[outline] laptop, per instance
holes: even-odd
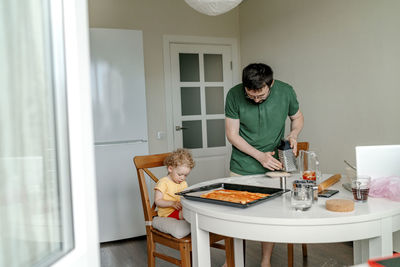
[[[400,145],[382,145],[378,146],[356,146],[356,157],[357,175],[369,175],[372,179],[384,177],[395,176],[400,176]]]

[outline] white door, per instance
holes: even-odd
[[[0,70],[0,182],[0,266],[14,267],[21,266],[99,266],[99,257],[94,169],[88,45],[88,33],[86,1],[74,0],[39,0],[25,1],[3,0],[0,3]]]
[[[190,176],[190,184],[213,178],[224,177],[228,176],[229,162],[229,144],[225,136],[224,107],[226,94],[233,85],[232,63],[232,50],[230,45],[170,44],[171,66],[171,79],[173,99],[173,117],[174,149],[183,147],[191,150],[196,162],[196,166]]]

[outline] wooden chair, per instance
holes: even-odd
[[[148,264],[149,267],[155,267],[155,257],[157,257],[179,266],[186,267],[191,267],[191,249],[192,247],[190,235],[186,237],[179,239],[157,230],[152,227],[152,223],[153,217],[157,215],[155,204],[150,205],[149,192],[146,183],[145,173],[156,183],[158,182],[158,178],[148,169],[163,166],[164,159],[171,153],[160,154],[143,156],[136,156],[133,160],[136,167],[142,201],[146,228],[147,242]],[[232,238],[210,233],[210,245],[215,248],[224,249],[226,253],[226,259],[228,267],[234,267],[233,240]],[[180,260],[156,251],[156,243],[158,243],[180,251]],[[215,243],[221,240],[224,240],[225,244]]]
[[[288,267],[293,267],[294,261],[294,244],[287,244],[288,260]],[[298,156],[300,150],[303,150],[308,151],[309,149],[309,143],[307,142],[298,142],[297,145],[297,152],[296,156]],[[307,257],[307,246],[306,244],[302,244],[302,251],[303,257]]]

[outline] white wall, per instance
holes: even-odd
[[[355,162],[354,146],[358,145],[381,144],[400,144],[400,107],[397,102],[400,97],[400,18],[397,13],[400,8],[400,1],[390,0],[245,0],[239,7],[221,16],[211,17],[200,14],[192,9],[182,0],[89,0],[89,27],[100,27],[134,29],[143,30],[147,96],[149,140],[150,153],[167,152],[167,139],[156,140],[156,131],[166,131],[165,98],[162,45],[162,35],[191,35],[240,38],[242,67],[252,62],[262,62],[272,65],[276,78],[291,83],[296,90],[305,119],[305,127],[299,139],[311,142],[311,148],[319,152],[323,171],[332,172],[340,172],[344,170],[343,158]]]
[[[89,0],[89,23],[90,27],[115,28],[143,30],[147,107],[149,139],[149,147],[150,153],[159,153],[168,151],[167,137],[159,141],[156,137],[157,131],[162,131],[166,132],[166,116],[163,56],[163,35],[181,35],[202,36],[239,38],[239,32],[238,7],[223,15],[212,17],[200,14],[187,5],[184,0]]]
[[[355,162],[355,145],[390,144],[400,144],[400,15],[400,1],[394,0],[267,0],[246,0],[240,6],[239,13],[241,44],[241,61],[243,66],[253,62],[262,62],[271,65],[275,72],[275,77],[293,85],[297,93],[301,108],[305,117],[305,127],[299,139],[310,142],[311,148],[319,152],[323,172],[344,172],[343,158]]]

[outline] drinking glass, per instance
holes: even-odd
[[[294,187],[292,191],[291,192],[291,206],[296,210],[303,211],[307,210],[312,206],[313,196],[313,188],[310,186],[305,186],[301,187]]]
[[[368,199],[369,190],[370,188],[371,178],[372,177],[363,175],[361,176],[357,176],[357,178],[356,179],[352,181],[352,190],[354,198],[355,201],[360,202],[366,202]]]

